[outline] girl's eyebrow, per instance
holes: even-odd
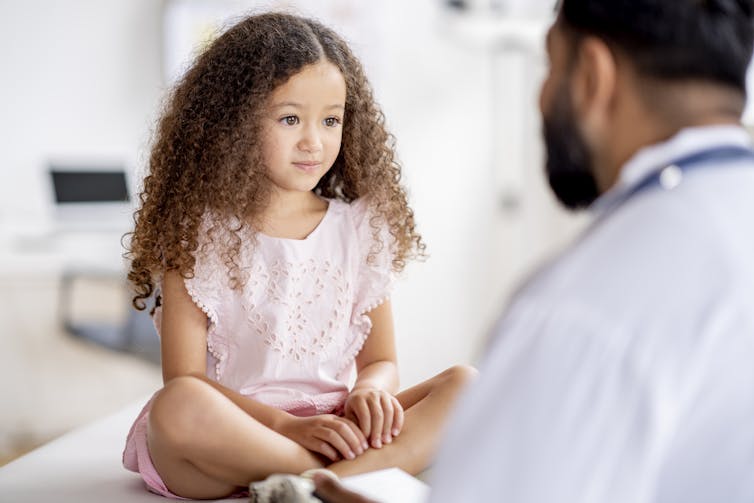
[[[296,102],[283,102],[272,105],[272,108],[275,109],[284,107],[288,106],[296,108],[303,108],[303,105]],[[338,104],[333,104],[326,107],[328,109],[339,109],[343,110],[345,109],[344,105]]]

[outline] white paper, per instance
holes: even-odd
[[[343,485],[349,489],[360,493],[378,501],[388,503],[424,503],[428,498],[430,490],[428,485],[398,468],[391,468],[348,477],[342,479]]]

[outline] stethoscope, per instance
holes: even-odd
[[[698,168],[710,167],[712,163],[738,161],[754,161],[754,149],[740,146],[721,146],[693,153],[667,164],[662,168],[654,171],[642,179],[632,187],[609,204],[610,209],[614,209],[633,198],[639,194],[655,188],[661,188],[665,190],[672,190],[680,184],[687,173]]]

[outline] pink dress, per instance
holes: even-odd
[[[193,278],[185,281],[187,292],[208,317],[207,346],[207,377],[262,403],[302,416],[340,412],[355,375],[355,359],[371,330],[371,321],[366,314],[387,299],[393,282],[391,242],[387,227],[379,230],[384,246],[376,248],[371,261],[366,260],[374,247],[373,230],[369,222],[371,213],[364,199],[349,204],[329,199],[329,206],[320,224],[303,240],[283,239],[257,234],[257,245],[244,247],[240,257],[242,268],[249,274],[245,286],[238,291],[230,288],[222,259],[213,252],[211,243],[199,247]],[[175,497],[166,487],[152,465],[146,442],[146,429],[151,399],[133,425],[127,439],[123,457],[124,467],[141,474],[149,490],[166,496]],[[160,332],[161,312],[155,311],[155,325]]]

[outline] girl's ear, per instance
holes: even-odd
[[[583,132],[589,139],[601,131],[608,131],[607,127],[613,118],[616,99],[618,95],[617,62],[613,53],[606,43],[599,38],[587,36],[580,41],[572,76],[571,90],[575,113],[579,120]]]

